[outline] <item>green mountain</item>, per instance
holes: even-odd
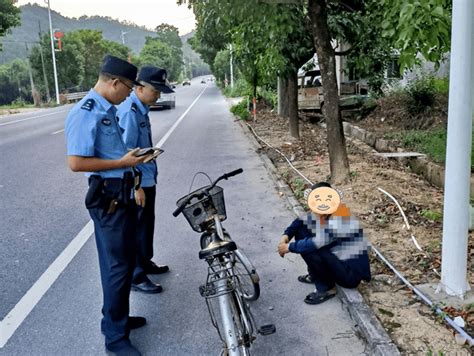
[[[81,29],[90,29],[102,31],[104,39],[122,43],[121,36],[122,32],[127,32],[124,36],[125,43],[134,53],[138,54],[145,43],[146,36],[153,36],[156,34],[145,27],[141,27],[131,23],[115,20],[109,17],[92,16],[92,17],[83,16],[79,18],[70,18],[63,16],[55,11],[51,11],[53,29],[58,29],[65,32]],[[12,29],[12,33],[0,39],[3,44],[3,50],[0,54],[0,64],[6,63],[18,58],[26,58],[27,53],[26,49],[26,45],[30,48],[34,46],[38,40],[40,28],[42,33],[49,33],[48,9],[34,4],[29,4],[21,7],[21,26]],[[186,43],[187,38],[191,37],[193,33],[183,36],[184,47],[183,49],[185,58],[192,58],[193,63],[202,62],[198,55]]]

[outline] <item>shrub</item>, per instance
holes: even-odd
[[[239,97],[249,95],[251,92],[251,87],[244,79],[240,78],[234,82],[234,86],[232,87],[229,85],[225,88],[223,90],[224,95],[228,97]]]
[[[270,90],[262,88],[259,88],[258,92],[258,96],[263,99],[264,102],[268,105],[272,107],[272,109],[276,109],[278,104],[278,96],[276,90]]]
[[[447,78],[442,78],[438,79],[434,79],[434,88],[437,93],[446,94],[449,92],[449,79]]]
[[[246,100],[242,100],[241,102],[231,107],[230,110],[234,115],[238,116],[243,120],[247,120],[250,116],[250,114],[248,110]]]
[[[408,112],[413,115],[417,115],[426,111],[432,107],[435,101],[435,95],[436,91],[435,86],[435,79],[431,76],[426,76],[413,81],[408,86],[406,90],[409,96],[409,99],[407,105]]]

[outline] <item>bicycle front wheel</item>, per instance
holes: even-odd
[[[240,290],[244,299],[248,301],[254,301],[258,299],[260,295],[259,276],[255,268],[250,261],[243,251],[240,248],[236,250],[235,249],[234,254],[235,258],[233,262],[233,268],[235,276],[237,277],[239,281],[241,286]]]

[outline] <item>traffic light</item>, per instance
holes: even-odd
[[[64,33],[58,30],[54,30],[53,34],[54,40],[54,48],[56,52],[58,52],[62,51],[62,38],[64,37]]]

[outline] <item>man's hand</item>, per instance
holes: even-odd
[[[282,257],[286,256],[284,255],[290,252],[289,249],[289,243],[285,242],[286,241],[281,241],[278,246],[278,252],[281,257]]]
[[[124,167],[134,167],[139,164],[143,163],[143,162],[153,154],[137,157],[135,155],[138,151],[141,148],[136,148],[132,150],[131,150],[120,159],[121,162]]]
[[[145,206],[145,199],[146,201],[144,190],[141,188],[139,188],[139,189],[135,191],[135,201],[137,205],[142,207],[143,209]]]
[[[284,243],[288,244],[290,240],[288,236],[287,235],[283,235],[281,238],[280,243]]]

